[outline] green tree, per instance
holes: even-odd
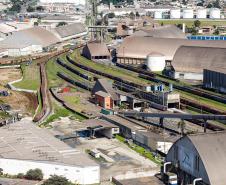
[[[130,12],[129,16],[131,19],[135,19],[135,15],[134,12]]]
[[[19,13],[21,10],[21,5],[17,3],[15,5],[14,3],[10,9],[9,7],[9,11],[15,12]]]
[[[108,14],[108,18],[114,18],[115,17],[115,13],[111,12]]]
[[[43,178],[43,174],[41,170],[37,168],[35,169],[31,169],[26,173],[25,178],[29,180],[42,180]]]
[[[71,183],[67,178],[60,176],[54,175],[53,174],[50,178],[45,181],[44,182],[42,185],[73,185],[73,183]]]
[[[45,10],[44,9],[43,6],[38,6],[37,5],[36,10],[41,12]]]
[[[31,6],[28,6],[27,11],[28,12],[34,12],[35,10],[35,8]]]
[[[213,34],[215,35],[219,35],[220,33],[221,32],[217,29],[216,29]]]
[[[198,20],[195,20],[194,22],[194,26],[197,28],[199,28],[201,24],[202,23]]]
[[[22,173],[18,173],[16,177],[20,179],[24,178],[25,175]]]
[[[185,133],[184,130],[185,132],[186,122],[185,124],[184,120],[180,120],[182,121],[178,122],[178,129],[180,129],[181,136],[182,135],[186,134]]]
[[[63,26],[68,24],[68,23],[61,21],[63,22],[59,22],[56,27],[58,27]]]

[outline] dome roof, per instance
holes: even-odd
[[[152,52],[150,53],[146,56],[151,57],[161,57],[166,56],[161,53],[157,52]]]

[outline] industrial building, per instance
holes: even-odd
[[[153,28],[152,27],[148,29],[145,28],[141,29],[140,30],[135,32],[132,36],[141,36],[146,37],[163,38],[176,38],[185,39],[186,37],[184,32],[176,26],[174,25],[166,25],[164,26],[160,26]]]
[[[8,51],[8,56],[12,56],[14,57],[34,54],[42,52],[43,50],[47,50],[60,41],[54,34],[40,27],[34,27],[32,28],[31,28],[15,32],[14,32],[2,41],[0,41],[0,49],[4,49]]]
[[[203,86],[206,88],[215,90],[222,93],[226,93],[226,68],[222,67],[223,68],[213,69],[204,69],[203,78]]]
[[[103,136],[107,138],[112,139],[114,135],[119,134],[119,127],[114,124],[113,124],[102,119],[91,119],[83,121],[83,124],[85,124],[87,128],[86,129],[86,130],[81,129],[76,131],[77,133],[81,132],[88,131],[91,137],[95,136],[93,137]]]
[[[176,52],[173,59],[171,64],[173,68],[168,74],[170,74],[170,76],[174,78],[179,79],[203,80],[203,71],[204,69],[208,69],[212,70],[221,68],[225,69],[226,67],[226,49],[224,48],[203,47],[185,46],[181,46]],[[214,84],[214,78],[213,80],[212,78],[213,82]],[[217,78],[217,76],[214,77]]]
[[[105,59],[109,60],[110,58],[110,53],[105,43],[89,43],[83,48],[82,53],[82,55],[88,59],[93,60],[101,60]]]
[[[113,109],[115,105],[118,105],[119,101],[119,97],[116,93],[115,89],[113,89],[112,85],[111,81],[110,83],[107,79],[98,79],[95,84],[92,90],[92,95],[96,96],[95,97],[95,103],[106,109]]]
[[[3,173],[13,175],[17,175],[18,173],[22,173],[26,174],[28,170],[37,168],[41,169],[44,175],[44,179],[50,178],[50,175],[60,175],[65,177],[71,181],[81,184],[95,184],[100,182],[100,166],[90,159],[86,154],[82,153],[76,149],[70,147],[56,138],[51,135],[48,130],[42,129],[34,125],[31,120],[27,118],[13,124],[8,125],[0,128],[1,141],[0,144],[0,165],[3,170]]]
[[[73,23],[71,24],[58,27],[55,28],[55,32],[58,34],[61,41],[64,41],[77,38],[87,35],[88,32],[87,31],[85,25],[84,25],[80,23]]]
[[[226,136],[226,132],[214,132],[214,133],[191,135],[185,136],[176,141],[169,151],[166,157],[166,161],[163,172],[166,174],[174,173],[177,174],[178,184],[190,184],[215,185],[221,185],[226,184],[225,168],[226,160],[225,151],[226,153],[226,142],[225,144]]]
[[[226,48],[226,43],[223,41],[214,41],[190,40],[186,39],[166,38],[155,38],[151,37],[133,36],[129,36],[131,37],[126,37],[123,42],[117,50],[117,62],[120,63],[137,65],[141,65],[145,64],[147,57],[150,53],[160,53],[165,56],[165,60],[168,61],[172,61],[176,52],[179,47],[184,46],[190,46],[209,47]],[[158,65],[158,63],[155,64]]]
[[[84,22],[83,18],[84,19],[81,15],[75,16],[70,16],[62,14],[52,14],[51,16],[51,14],[41,19],[41,23],[38,25],[40,26],[50,30],[51,29],[56,28],[60,22],[63,22],[70,25],[71,24],[78,23],[82,23]]]

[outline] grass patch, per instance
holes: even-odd
[[[26,64],[22,64],[21,67],[23,78],[23,80],[17,83],[13,84],[15,87],[25,89],[33,90],[37,90],[40,86],[40,72],[39,67],[36,62],[33,61],[32,64],[31,64],[27,66]]]
[[[85,119],[86,119],[86,118],[78,114],[74,113],[71,111],[63,107],[55,106],[54,109],[54,114],[53,114],[47,118],[47,120],[39,125],[41,127],[49,127],[49,123],[53,122],[60,119],[62,117],[72,117],[72,119],[76,119],[81,121]]]
[[[11,115],[7,112],[0,111],[0,119],[6,119],[11,117]]]
[[[69,102],[71,104],[79,104],[80,102],[80,98],[76,96],[65,96],[64,98],[65,102]]]
[[[139,78],[138,77],[137,73],[132,72],[124,69],[120,69],[113,66],[109,66],[102,64],[94,62],[85,58],[86,57],[81,56],[79,50],[75,50],[71,55],[71,58],[76,60],[74,61],[77,62],[89,67],[90,67],[96,70],[106,72],[104,73],[110,74],[114,76],[116,76],[123,79],[136,83],[145,85],[149,84],[155,84],[147,80]]]
[[[149,159],[150,160],[159,165],[163,164],[162,163],[162,161],[156,157],[155,157],[153,153],[146,149],[133,143],[131,144],[127,142],[125,138],[119,135],[116,135],[116,139],[121,142],[124,143],[130,148],[138,153],[142,156]]]
[[[193,25],[195,20],[189,19],[175,19],[177,20],[170,19],[166,19],[168,20],[158,20],[156,21],[160,24],[163,23],[164,25],[171,24],[169,25],[181,24],[185,23],[187,25],[185,26],[192,27]],[[209,20],[208,20],[200,20],[201,24],[201,26],[222,26],[226,25],[226,21]]]

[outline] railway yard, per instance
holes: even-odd
[[[103,182],[108,181],[111,177],[120,178],[125,175],[130,176],[141,173],[146,174],[154,174],[158,172],[158,166],[162,163],[167,152],[171,146],[176,140],[184,135],[195,134],[204,132],[209,133],[226,130],[225,120],[186,119],[174,118],[146,118],[138,116],[126,116],[126,112],[130,112],[134,110],[148,113],[183,114],[209,114],[224,115],[226,112],[225,100],[226,102],[226,95],[214,92],[194,86],[190,84],[169,78],[161,74],[144,70],[144,69],[122,64],[115,64],[107,65],[100,63],[96,63],[80,55],[80,47],[72,51],[66,50],[37,60],[33,60],[31,64],[21,63],[21,70],[13,68],[0,69],[9,76],[4,76],[1,82],[1,87],[11,93],[6,97],[0,97],[1,105],[5,104],[9,104],[12,110],[19,110],[26,117],[33,116],[33,122],[42,128],[48,128],[51,134],[60,139],[73,148],[75,148],[86,155],[93,151],[97,151],[103,156],[98,160],[89,155],[90,158],[100,165],[101,174],[100,179]],[[113,89],[120,98],[127,97],[127,101],[121,99],[121,104],[115,103],[114,108],[110,111],[102,107],[97,101],[97,96],[93,91],[97,89],[105,88],[110,94]],[[147,88],[154,86],[158,86],[163,83],[166,94],[171,90],[174,97],[179,94],[180,102],[169,102],[165,100],[164,94],[154,93]],[[106,136],[104,131],[98,130],[98,126],[104,129],[115,128],[114,125],[121,130],[113,137]],[[20,79],[22,75],[23,77],[20,81],[16,81],[12,84],[15,88],[33,91],[32,93],[26,92],[13,91],[6,88],[9,81]],[[149,142],[153,141],[157,142],[164,141],[164,146],[158,146],[148,143],[142,143],[137,137],[146,137]],[[87,119],[94,123],[97,121],[97,124],[92,125],[86,123]],[[4,120],[8,118],[4,114],[0,114]],[[106,126],[106,122],[111,125]],[[13,74],[14,78],[10,78]],[[14,98],[14,102],[10,101]],[[132,135],[136,132],[136,136]]]

